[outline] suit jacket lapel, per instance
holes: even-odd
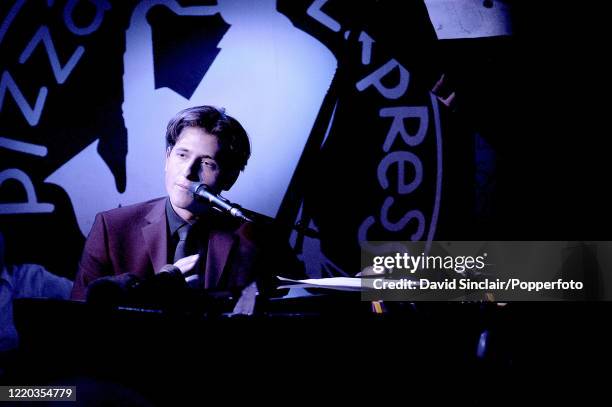
[[[165,208],[166,199],[162,199],[153,204],[152,210],[147,214],[145,218],[149,223],[142,228],[142,232],[146,247],[155,273],[157,273],[167,262],[167,230]]]
[[[227,262],[228,257],[236,238],[233,233],[222,230],[211,230],[209,240],[207,257],[205,269],[205,288],[213,288],[217,287]]]

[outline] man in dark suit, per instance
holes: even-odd
[[[291,274],[300,274],[301,265],[288,249],[288,244],[281,244],[269,227],[239,221],[215,210],[206,202],[194,198],[188,187],[194,183],[204,183],[214,193],[230,189],[245,166],[250,155],[249,138],[240,123],[220,109],[209,106],[199,106],[180,111],[168,124],[166,135],[165,185],[168,197],[115,209],[98,214],[87,239],[72,293],[72,299],[85,299],[91,283],[101,278],[126,283],[128,276],[139,281],[153,278],[161,272],[169,271],[193,288],[215,291],[241,291],[256,281],[264,284],[270,281],[273,272],[279,270]]]

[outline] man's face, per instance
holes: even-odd
[[[219,183],[221,171],[216,159],[220,149],[217,137],[206,133],[202,128],[187,127],[182,130],[174,147],[166,152],[165,173],[165,186],[172,205],[177,214],[187,221],[207,210],[207,205],[200,201],[196,201],[188,188],[191,182],[203,183],[217,193],[220,189]]]

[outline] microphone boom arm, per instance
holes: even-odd
[[[189,187],[189,190],[193,193],[194,197],[208,201],[213,207],[221,211],[226,212],[235,217],[251,223],[267,223],[277,222],[276,219],[265,216],[242,208],[238,205],[231,202],[225,198],[210,191],[206,184],[193,182]],[[319,238],[319,234],[318,231],[314,230],[299,222],[297,224],[291,225],[291,229],[297,230],[300,233],[313,238]]]
[[[212,206],[222,211],[225,211],[234,217],[241,219],[247,222],[253,222],[255,221],[243,213],[241,207],[232,203],[228,200],[215,193],[211,192],[205,184],[192,183],[188,189],[195,195],[193,196],[201,198],[211,203]]]

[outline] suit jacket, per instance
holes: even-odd
[[[168,229],[165,208],[166,197],[99,213],[96,217],[86,242],[72,292],[72,299],[85,300],[89,284],[101,277],[131,273],[141,278],[152,276],[163,266],[168,263]],[[212,214],[205,219],[210,228],[204,278],[204,288],[212,290],[239,290],[261,277],[269,281],[274,271],[280,269],[283,273],[294,277],[303,275],[303,267],[289,250],[288,244],[281,244],[269,228],[249,223],[241,223],[224,214]]]

